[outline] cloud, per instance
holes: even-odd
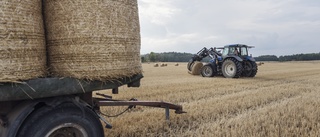
[[[203,0],[199,1],[191,0],[139,0],[142,42],[141,53],[174,51],[195,53],[205,46],[222,46],[228,44],[240,43],[257,46],[252,51],[254,55],[283,55],[305,53],[319,52],[320,48],[318,45],[318,36],[320,36],[320,1],[308,0],[285,0],[281,1],[273,0],[227,0],[223,1],[217,0]]]
[[[174,15],[181,10],[177,9],[174,5],[173,6],[171,0],[140,0],[139,2],[140,18],[144,19],[142,20],[144,21],[148,21],[151,23],[158,25],[165,25],[172,20]]]

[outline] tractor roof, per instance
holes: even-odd
[[[254,46],[250,46],[242,44],[229,44],[231,45],[226,45],[223,47],[219,47],[216,49],[222,49],[230,47],[241,47],[254,48]]]

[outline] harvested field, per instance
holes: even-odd
[[[174,114],[174,111],[170,111],[171,115],[171,119],[169,122],[165,120],[164,109],[143,107],[138,107],[118,117],[106,119],[114,126],[112,130],[106,129],[104,133],[108,136],[202,136],[206,137],[211,136],[252,136],[257,137],[272,136],[318,136],[320,133],[320,73],[320,62],[315,61],[313,62],[287,62],[283,63],[273,62],[265,62],[264,65],[260,66],[256,77],[252,78],[227,79],[220,76],[211,78],[205,78],[188,74],[186,67],[186,63],[182,63],[178,66],[169,63],[167,67],[154,68],[152,64],[143,64],[144,74],[140,88],[131,88],[123,87],[119,88],[119,94],[112,96],[116,99],[125,99],[136,98],[140,100],[147,100],[166,101],[183,105],[184,109],[189,113],[178,115]],[[103,107],[102,111],[109,114],[116,114],[127,107]],[[111,91],[101,91],[102,93],[111,94]]]

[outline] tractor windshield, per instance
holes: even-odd
[[[247,48],[248,47],[241,47],[241,55],[243,56],[247,56],[248,55]]]

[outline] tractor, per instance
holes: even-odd
[[[249,57],[248,53],[248,49],[250,48],[254,48],[253,46],[249,46],[241,44],[233,44],[231,45],[227,45],[223,47],[213,48],[212,47],[208,49],[205,47],[202,49],[190,59],[187,65],[187,69],[192,72],[193,67],[197,61],[200,61],[207,57],[211,58],[210,59],[209,62],[201,67],[200,74],[204,77],[212,77],[218,75],[222,75],[227,78],[251,77],[253,77],[256,75],[258,69],[255,60],[251,55]],[[221,51],[217,51],[217,49],[219,50]],[[221,52],[222,49],[222,54]]]

